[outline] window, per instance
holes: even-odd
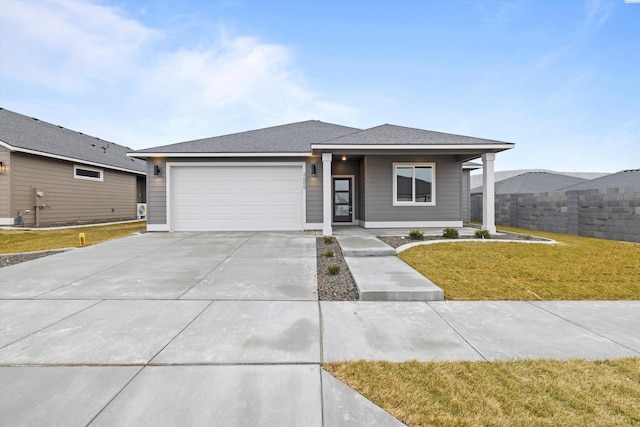
[[[435,206],[435,163],[429,163],[409,164],[405,163],[394,163],[393,206]]]
[[[95,181],[103,181],[103,171],[100,169],[96,169],[83,166],[74,165],[74,178],[79,179]]]

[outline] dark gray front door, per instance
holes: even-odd
[[[333,178],[333,199],[334,203],[333,214],[333,222],[351,222],[353,217],[352,200],[352,178]]]

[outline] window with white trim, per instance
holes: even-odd
[[[98,181],[102,182],[104,180],[103,169],[92,168],[84,166],[74,165],[74,179],[80,179],[85,180]]]
[[[393,206],[435,206],[435,163],[394,163],[393,166]]]

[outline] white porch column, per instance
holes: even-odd
[[[322,153],[322,157],[323,167],[322,171],[323,175],[323,235],[328,236],[332,236],[332,196],[331,173],[332,153]]]
[[[495,219],[495,192],[494,167],[495,153],[486,153],[482,155],[483,165],[483,223],[482,228],[488,231],[492,234],[496,234]]]

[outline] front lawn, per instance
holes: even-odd
[[[636,244],[577,236],[504,227],[499,228],[503,230],[555,239],[560,244],[554,245],[508,242],[468,242],[435,244],[415,247],[402,252],[399,257],[444,290],[445,300],[640,300],[640,245]]]
[[[145,220],[118,224],[81,227],[77,228],[55,229],[21,230],[23,229],[0,230],[0,253],[7,254],[67,248],[80,246],[79,233],[84,233],[86,244],[89,245],[132,235],[133,233],[144,231],[146,226]]]
[[[400,363],[363,361],[325,364],[324,369],[409,426],[604,426],[634,426],[640,424],[640,357],[599,361],[570,360],[566,361],[532,360],[500,362],[410,362]]]

